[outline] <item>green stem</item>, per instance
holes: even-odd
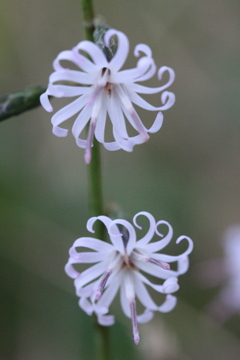
[[[90,163],[88,166],[89,194],[89,200],[90,216],[96,216],[103,215],[103,204],[102,189],[101,172],[100,149],[99,143],[95,139],[93,143],[92,152],[92,158]],[[96,351],[97,349],[96,358],[98,360],[110,360],[109,328],[102,326],[98,324],[96,316],[94,316],[94,323],[96,335]],[[85,35],[85,39],[90,41],[94,41],[93,37],[94,27],[94,14],[91,0],[82,0],[82,8],[83,14]],[[99,221],[95,226],[95,234],[96,238],[103,240],[104,236],[104,228],[103,223]]]
[[[0,121],[10,118],[10,117],[18,115],[24,112],[34,108],[40,105],[40,95],[46,91],[46,87],[38,85],[37,86],[33,86],[26,88],[14,93],[4,96],[0,98]]]

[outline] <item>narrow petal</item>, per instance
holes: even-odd
[[[156,107],[150,104],[142,98],[136,93],[128,88],[129,89],[127,89],[130,100],[135,104],[144,109],[151,111],[163,111],[168,109],[173,106],[173,105],[175,101],[175,96],[174,94],[170,92],[164,91],[161,96],[161,100],[164,105],[159,107]]]
[[[139,60],[137,64],[136,68],[129,69],[120,71],[116,73],[112,72],[110,76],[109,81],[114,83],[117,84],[125,84],[123,83],[129,84],[135,81],[140,81],[141,77],[145,76],[145,75],[149,70],[152,71],[151,68],[153,65],[153,59],[145,57]]]
[[[152,94],[156,93],[161,92],[171,86],[175,79],[175,74],[174,70],[168,67],[164,66],[160,68],[158,72],[158,76],[159,80],[161,80],[164,73],[167,72],[168,72],[169,76],[169,79],[166,84],[165,84],[160,87],[152,88],[144,86],[134,83],[129,85],[130,89],[135,92],[145,94]]]
[[[176,276],[180,275],[178,271],[172,270],[166,270],[154,264],[144,262],[140,261],[134,261],[134,265],[146,273],[154,276],[161,279],[167,279],[171,277],[176,277]]]
[[[69,262],[65,265],[65,269],[64,267],[66,273],[70,278],[75,279],[79,276],[80,273],[72,266],[73,261],[70,257],[68,261]]]
[[[175,277],[173,277],[168,279],[164,282],[163,287],[163,289],[164,293],[169,294],[177,291],[178,289],[179,291],[178,279]]]
[[[119,31],[112,29],[111,29],[106,32],[104,39],[105,43],[108,47],[110,44],[110,40],[112,36],[116,35],[118,39],[118,44],[116,53],[112,59],[109,63],[109,68],[112,69],[117,72],[122,67],[126,60],[129,50],[129,43],[128,39],[125,34]]]
[[[112,279],[110,284],[104,292],[99,301],[98,302],[99,305],[104,306],[107,308],[110,306],[117,293],[117,292],[120,287],[122,280],[122,275],[121,273],[116,276],[113,276],[113,279]]]
[[[95,83],[96,75],[97,74],[89,74],[76,70],[64,69],[66,70],[57,71],[52,73],[49,78],[49,83],[52,83],[60,81],[68,81],[80,84],[91,85]]]
[[[154,314],[154,313],[148,309],[145,309],[145,310],[142,314],[137,316],[137,319],[138,323],[146,323],[150,321],[153,318]]]
[[[103,53],[97,45],[90,41],[82,41],[74,48],[79,51],[80,50],[85,51],[91,58],[99,70],[100,69],[106,67],[108,67],[108,62],[106,58]]]
[[[139,57],[140,56],[140,52],[142,52],[148,57],[152,57],[152,53],[151,49],[148,45],[144,44],[140,44],[136,45],[136,46],[134,50],[134,55],[135,57]]]
[[[90,89],[89,87],[77,86],[59,85],[57,85],[49,84],[48,91],[49,89],[49,94],[55,97],[59,97],[60,98],[65,97],[69,97],[78,96],[89,93]]]
[[[66,70],[66,68],[61,65],[60,61],[62,60],[66,60],[72,62],[80,68],[81,68],[81,63],[85,60],[81,58],[84,58],[79,56],[71,50],[67,50],[65,51],[60,52],[56,59],[55,59],[53,63],[53,67],[55,71],[59,71]]]
[[[99,315],[97,316],[98,322],[99,324],[103,326],[110,326],[114,324],[115,322],[114,316],[112,315]]]
[[[71,257],[78,260],[81,255],[81,253],[78,253],[76,250],[77,247],[85,247],[94,250],[102,252],[109,252],[114,250],[113,246],[104,241],[96,239],[89,237],[83,237],[78,239],[72,244],[74,245],[70,248],[69,253],[70,257]]]
[[[168,245],[172,238],[173,234],[173,230],[170,224],[167,222],[163,220],[157,222],[155,231],[156,231],[159,236],[161,236],[163,235],[156,230],[158,225],[162,224],[167,225],[168,229],[168,232],[166,236],[162,239],[158,241],[148,244],[147,245],[146,249],[148,253],[153,253],[157,251],[159,251]],[[165,261],[164,258],[163,261]],[[139,247],[139,244],[138,245]]]
[[[91,316],[93,312],[94,308],[93,310],[93,305],[85,298],[80,298],[79,303],[79,307],[80,305],[81,309],[85,311],[87,315]]]
[[[152,299],[143,283],[138,275],[136,271],[134,271],[134,285],[136,293],[137,296],[140,302],[148,309],[153,310],[157,310],[158,307]]]
[[[84,271],[75,279],[74,284],[76,288],[76,292],[78,295],[78,290],[84,286],[86,284],[90,282],[98,277],[103,274],[107,267],[108,263],[108,261],[103,261],[99,263],[96,263],[98,264],[92,266],[86,270]]]
[[[87,228],[90,232],[94,232],[93,229],[93,225],[95,222],[95,221],[99,220],[103,222],[107,229],[111,226],[111,235],[109,232],[110,238],[110,239],[115,248],[115,250],[120,252],[123,256],[124,254],[124,249],[121,235],[119,230],[117,226],[113,224],[114,225],[110,225],[112,224],[113,221],[109,218],[105,216],[101,216],[97,217],[92,217],[92,218],[88,220],[87,227]]]
[[[129,234],[128,243],[127,241],[126,250],[128,255],[130,255],[135,245],[136,241],[136,233],[133,227],[128,221],[122,219],[119,219],[112,221],[110,225],[108,227],[108,233],[114,237],[115,236],[113,232],[112,231],[112,227],[114,227],[118,224],[124,226],[127,230]]]
[[[77,144],[78,144],[78,140],[80,135],[90,119],[92,110],[91,107],[85,106],[75,120],[72,129],[72,133],[75,138]]]
[[[137,242],[137,246],[141,245],[143,246],[149,243],[149,242],[155,234],[156,222],[154,218],[150,213],[142,211],[142,212],[137,213],[134,217],[133,220],[134,225],[139,229],[142,230],[142,227],[138,225],[137,220],[137,218],[141,215],[142,215],[148,218],[149,222],[149,227],[148,231],[143,238],[142,238]]]
[[[51,120],[52,126],[53,124],[53,129],[54,133],[55,133],[57,129],[64,130],[67,134],[67,130],[59,128],[58,127],[59,123],[60,124],[74,115],[82,109],[86,102],[86,95],[84,95],[72,102],[55,113]]]
[[[176,305],[177,301],[177,298],[175,296],[171,295],[167,295],[166,298],[165,302],[158,308],[158,311],[165,313],[172,311]]]
[[[51,112],[53,111],[53,108],[50,102],[48,96],[49,98],[49,92],[47,89],[47,91],[43,93],[40,97],[40,100],[41,104],[46,111]]]

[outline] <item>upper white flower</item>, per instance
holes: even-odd
[[[152,57],[151,49],[146,44],[139,44],[135,47],[134,55],[139,58],[141,51],[144,55],[138,60],[136,68],[125,70],[120,70],[125,62],[129,51],[129,43],[127,37],[120,31],[109,29],[105,35],[105,43],[108,47],[112,36],[116,35],[118,39],[118,45],[116,53],[109,62],[98,46],[90,41],[83,41],[71,50],[61,52],[53,62],[54,71],[50,76],[47,90],[40,98],[42,106],[49,112],[54,111],[47,97],[51,96],[58,97],[77,97],[74,101],[55,113],[51,119],[54,134],[60,137],[67,136],[68,130],[58,126],[63,122],[78,113],[72,128],[72,132],[78,146],[85,149],[85,160],[88,164],[91,159],[91,151],[94,135],[99,142],[103,143],[106,149],[113,151],[121,148],[127,151],[132,151],[134,145],[147,141],[149,137],[148,133],[157,132],[161,127],[163,120],[163,116],[161,111],[169,109],[175,103],[175,97],[172,92],[164,91],[173,83],[175,76],[174,72],[171,68],[164,66],[158,70],[159,81],[166,72],[169,76],[167,83],[158,88],[151,88],[135,83],[147,80],[153,76],[156,71],[156,66]],[[144,126],[135,109],[133,104],[150,111],[158,111],[157,117],[150,129]],[[144,100],[139,94],[152,94],[161,92],[161,106],[155,107]],[[105,142],[105,126],[108,113],[112,125],[114,142]],[[72,70],[61,66],[61,60],[67,60],[75,64],[80,70]],[[139,134],[135,136],[129,136],[127,131],[125,118]],[[81,139],[81,134],[90,119],[87,138]],[[61,84],[61,82],[72,82],[74,86]],[[82,54],[83,50],[92,59],[90,60]]]
[[[171,294],[179,289],[177,276],[186,272],[189,266],[188,257],[193,248],[192,240],[186,236],[180,236],[176,241],[177,245],[185,238],[188,242],[188,249],[182,254],[177,256],[165,255],[158,252],[168,245],[172,238],[173,230],[169,223],[162,220],[157,222],[149,212],[139,212],[133,219],[133,223],[138,229],[142,229],[137,222],[137,217],[143,215],[148,218],[150,226],[146,234],[138,242],[134,227],[127,220],[112,220],[105,216],[94,217],[89,219],[87,223],[87,229],[93,233],[93,224],[98,220],[102,221],[106,227],[112,244],[90,237],[83,237],[76,240],[68,252],[70,256],[65,268],[66,273],[75,280],[76,294],[80,297],[79,305],[89,316],[95,311],[99,324],[107,326],[114,324],[114,316],[106,315],[119,288],[122,309],[126,316],[132,319],[133,334],[135,343],[139,343],[138,323],[148,322],[153,316],[153,311],[167,312],[172,310],[176,304],[176,297]],[[164,303],[158,307],[149,294],[146,285],[160,293],[167,294]],[[76,264],[83,263],[97,263],[81,273],[76,270]],[[152,283],[142,272],[156,277],[165,280],[162,285]],[[135,296],[146,309],[141,315],[137,315]],[[157,227],[161,225],[166,225],[168,229],[167,235],[160,234]],[[156,233],[162,239],[152,243],[149,242]],[[88,252],[76,251],[80,247],[88,248],[95,251]],[[176,270],[171,270],[169,263],[177,262]]]

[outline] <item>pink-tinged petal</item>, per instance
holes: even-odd
[[[102,95],[102,107],[98,117],[96,125],[95,136],[97,140],[98,141],[103,144],[106,149],[111,151],[115,151],[120,149],[121,147],[115,142],[105,142],[104,139],[105,130],[107,113],[106,104],[107,101],[106,96],[107,96],[104,92]]]
[[[110,225],[108,227],[108,233],[114,237],[115,236],[112,230],[117,224],[121,225],[127,229],[129,237],[127,241],[126,248],[127,254],[130,255],[136,243],[136,233],[133,227],[128,221],[121,219],[117,219],[113,221],[112,221]]]
[[[124,138],[128,138],[128,134],[126,128],[125,119],[124,119],[120,105],[120,101],[118,97],[118,92],[114,89],[113,88],[113,93],[111,97],[107,99],[107,107],[109,115],[111,121],[113,126],[121,137]]]
[[[108,261],[104,261],[96,264],[84,271],[75,279],[74,284],[76,288],[76,292],[78,295],[78,290],[84,286],[85,285],[94,280],[98,277],[103,274],[103,272],[107,269],[108,263]]]
[[[145,309],[145,310],[142,314],[137,316],[137,319],[138,323],[146,323],[150,321],[150,319],[151,321],[154,315],[154,313],[148,309]]]
[[[69,253],[70,257],[71,257],[77,260],[81,254],[76,251],[76,248],[80,247],[84,247],[101,252],[109,252],[114,250],[113,246],[112,245],[107,243],[104,241],[96,239],[89,237],[85,237],[77,239],[75,242],[74,242],[72,247],[70,248]]]
[[[76,65],[81,68],[81,64],[83,61],[80,56],[78,56],[71,50],[61,51],[53,63],[53,67],[55,71],[59,71],[66,70],[66,68],[61,65],[60,61],[62,60],[66,60],[72,62]]]
[[[98,322],[99,324],[103,326],[110,326],[114,324],[115,323],[115,319],[113,315],[99,315],[97,316]]]
[[[90,88],[89,87],[77,86],[60,85],[56,85],[50,84],[48,88],[49,92],[49,94],[55,97],[59,97],[60,98],[65,97],[69,97],[78,96],[89,93],[90,92]]]
[[[139,79],[147,73],[153,64],[153,59],[145,57],[139,60],[136,68],[125,70],[119,71],[118,73],[112,72],[110,76],[109,81],[114,83],[117,84],[122,84],[127,83],[125,84],[130,84],[135,81],[140,81],[137,79]]]
[[[146,246],[146,249],[148,253],[153,253],[157,251],[159,251],[168,245],[172,238],[173,234],[173,230],[170,224],[167,222],[163,220],[157,222],[155,232],[156,230],[157,235],[162,236],[160,237],[164,236],[162,234],[158,232],[157,227],[162,224],[167,225],[168,229],[168,232],[166,236],[162,239],[158,241],[151,243]]]
[[[52,83],[61,81],[69,81],[75,83],[81,84],[90,85],[94,84],[96,79],[96,74],[89,74],[76,70],[64,69],[66,70],[57,71],[52,73],[49,78],[49,83]]]
[[[140,52],[142,52],[148,57],[152,57],[152,53],[151,49],[148,45],[144,44],[140,44],[136,45],[136,46],[134,50],[134,55],[135,57],[139,57],[140,56]]]
[[[72,133],[75,138],[76,142],[78,142],[78,139],[82,132],[85,127],[90,119],[92,110],[90,107],[86,106],[85,106],[75,120],[72,129]]]
[[[166,298],[165,302],[158,308],[158,311],[165,313],[172,311],[176,305],[177,301],[177,298],[175,296],[171,295],[167,295]]]
[[[147,133],[146,129],[142,123],[137,113],[128,97],[128,96],[125,90],[126,86],[117,86],[116,88],[116,92],[119,99],[118,105],[119,104],[120,106],[121,103],[121,108],[119,105],[118,115],[120,118],[120,113],[123,118],[122,122],[123,122],[125,128],[125,121],[122,113],[122,109],[126,115],[132,125],[139,133],[144,141],[147,141],[149,137]],[[128,136],[125,129],[126,136],[122,131],[121,135],[124,137],[128,137]],[[118,130],[120,133],[119,129]]]
[[[41,104],[46,111],[51,112],[53,111],[53,108],[50,102],[48,96],[49,96],[49,92],[48,90],[40,96],[40,100]]]
[[[162,126],[163,122],[163,115],[160,111],[157,115],[153,124],[147,131],[151,133],[157,133],[155,132],[159,131]]]
[[[88,73],[93,73],[93,74],[99,71],[99,66],[97,66],[85,56],[79,53],[79,49],[80,50],[78,45],[76,46],[72,49],[72,53],[73,53],[78,62],[78,64],[77,65],[84,71]]]
[[[168,109],[173,106],[173,105],[175,101],[175,96],[174,94],[170,92],[164,91],[161,96],[161,100],[164,105],[159,107],[156,107],[150,104],[142,98],[139,95],[128,88],[127,90],[128,92],[129,99],[135,104],[144,109],[151,111],[163,111]]]
[[[66,106],[64,107],[54,114],[51,120],[52,126],[53,124],[53,129],[57,128],[60,124],[74,115],[82,109],[86,102],[86,95],[81,96],[83,97],[78,98]]]
[[[129,84],[129,88],[133,91],[138,93],[147,94],[152,94],[160,92],[166,89],[170,86],[171,86],[174,81],[175,77],[175,73],[173,69],[172,69],[168,67],[164,66],[160,68],[158,72],[158,76],[159,80],[161,80],[164,73],[167,72],[169,73],[169,79],[166,84],[162,85],[161,87],[153,88],[147,87],[139,84],[133,83],[134,84]]]
[[[148,231],[144,237],[139,240],[138,239],[137,245],[136,247],[140,245],[144,246],[144,245],[148,244],[150,240],[151,240],[155,233],[156,226],[156,222],[154,218],[150,213],[142,211],[138,213],[134,216],[133,221],[134,224],[137,228],[142,230],[142,227],[138,225],[137,220],[137,218],[141,215],[142,215],[148,218],[149,222],[149,227]]]
[[[109,64],[105,56],[98,46],[92,42],[90,41],[81,41],[75,48],[75,49],[85,51],[91,58],[95,64],[95,68],[98,69],[105,68],[103,67],[108,67],[108,63]],[[87,70],[85,66],[86,72]]]
[[[111,29],[106,32],[104,39],[105,43],[108,47],[110,44],[110,40],[112,36],[116,35],[118,39],[118,43],[117,50],[114,56],[110,62],[109,63],[109,68],[112,69],[117,72],[122,67],[126,60],[129,50],[129,43],[128,39],[126,35],[119,31],[112,29]]]
[[[99,220],[103,222],[107,229],[111,226],[111,233],[109,233],[110,237],[110,239],[116,250],[117,251],[119,251],[123,256],[124,254],[124,249],[121,235],[119,230],[117,226],[113,224],[114,225],[110,225],[112,224],[113,221],[109,218],[105,216],[100,216],[98,217],[94,217],[88,220],[87,227],[87,228],[90,232],[94,232],[93,229],[93,225],[95,222],[95,221]]]

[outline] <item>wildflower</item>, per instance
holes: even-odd
[[[174,94],[165,90],[173,83],[175,75],[171,68],[164,66],[158,70],[159,81],[166,72],[169,76],[167,83],[157,88],[146,87],[136,83],[147,80],[153,76],[156,71],[156,66],[152,57],[151,49],[146,44],[139,44],[135,47],[134,54],[138,58],[141,52],[144,54],[137,63],[136,69],[120,70],[125,62],[129,51],[129,43],[127,38],[122,32],[111,29],[105,33],[105,44],[109,46],[111,37],[116,35],[118,39],[117,51],[109,62],[104,54],[97,45],[89,41],[83,41],[71,50],[61,52],[53,62],[54,71],[50,76],[47,90],[40,98],[42,106],[49,112],[54,111],[47,97],[51,96],[58,97],[77,97],[75,100],[55,113],[51,119],[54,134],[60,137],[66,137],[69,131],[58,126],[65,121],[78,113],[73,125],[72,132],[78,146],[85,149],[85,162],[90,163],[94,136],[108,150],[112,151],[121,149],[131,152],[134,145],[143,143],[149,139],[148,133],[155,133],[162,127],[163,115],[161,111],[169,109],[175,102]],[[150,111],[158,111],[155,121],[149,129],[144,126],[133,104]],[[162,106],[154,107],[137,94],[161,93]],[[114,141],[110,142],[105,142],[105,129],[107,113],[111,121]],[[67,60],[76,65],[79,70],[73,70],[62,67],[61,60]],[[129,136],[126,125],[126,118],[139,135]],[[81,139],[82,132],[89,122],[87,139]],[[90,60],[80,52],[88,53]]]
[[[172,240],[173,230],[169,223],[163,220],[156,222],[153,216],[147,212],[139,212],[133,219],[133,223],[138,229],[142,229],[137,222],[137,218],[141,215],[146,217],[149,221],[149,228],[146,234],[137,241],[136,231],[131,223],[123,219],[113,220],[105,216],[101,216],[90,218],[87,223],[87,229],[92,233],[94,224],[98,219],[105,225],[112,244],[90,237],[83,237],[76,240],[68,252],[70,256],[65,268],[66,273],[74,280],[77,295],[80,299],[79,306],[90,316],[94,311],[101,325],[108,326],[114,324],[114,316],[108,314],[109,308],[119,289],[122,310],[127,317],[131,318],[134,340],[137,345],[139,341],[138,323],[144,323],[150,321],[153,316],[153,311],[168,312],[176,306],[176,296],[170,295],[179,289],[177,276],[186,272],[188,268],[188,254],[192,251],[193,245],[192,241],[189,237],[181,236],[176,240],[177,245],[185,238],[188,242],[188,248],[183,254],[174,256],[158,253]],[[166,295],[165,300],[159,307],[153,300],[148,292],[146,285],[158,292]],[[76,264],[97,263],[80,273],[76,270]],[[142,272],[164,280],[162,285],[152,283]],[[137,316],[136,297],[145,308],[145,312]],[[157,228],[161,225],[166,225],[168,229],[167,235],[160,234]],[[88,248],[95,251],[88,252],[76,251],[80,247]],[[171,270],[169,263],[177,262],[177,270]],[[149,243],[155,234],[159,236],[161,240]]]
[[[211,315],[220,322],[225,322],[232,316],[237,313],[240,314],[240,240],[240,225],[239,224],[229,227],[225,232],[223,238],[223,243],[224,259],[216,259],[208,260],[200,264],[199,274],[201,280],[205,287],[209,287],[219,285],[223,285],[219,293],[207,307]]]

